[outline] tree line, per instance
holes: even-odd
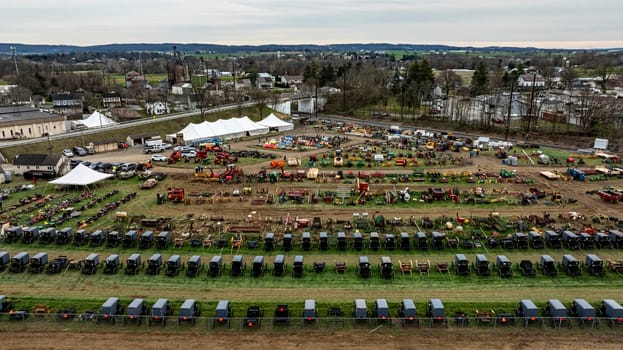
[[[362,110],[381,109],[401,118],[428,115],[431,111],[431,101],[437,98],[449,99],[440,117],[443,122],[460,125],[474,122],[468,115],[474,103],[493,106],[504,95],[512,91],[522,98],[523,112],[532,116],[538,115],[537,102],[542,91],[520,91],[515,85],[520,74],[527,71],[537,74],[545,80],[545,89],[575,91],[573,112],[568,105],[554,107],[567,112],[566,117],[594,133],[620,128],[621,109],[619,99],[608,99],[604,93],[619,85],[622,63],[619,53],[586,51],[575,53],[529,52],[485,54],[464,52],[454,53],[409,53],[401,55],[369,52],[324,53],[320,52],[286,53],[265,53],[242,56],[210,55],[186,55],[183,59],[193,74],[201,66],[233,73],[236,79],[249,79],[253,81],[259,72],[267,72],[280,77],[301,77],[303,84],[299,89],[327,99],[326,112],[349,114],[356,114]],[[30,55],[18,56],[19,75],[17,76],[11,56],[0,56],[0,78],[6,83],[21,86],[4,102],[30,95],[39,95],[48,99],[52,94],[63,91],[83,91],[87,105],[98,106],[99,95],[115,90],[125,97],[141,99],[171,98],[167,91],[129,91],[109,77],[134,70],[144,73],[165,74],[171,56],[161,53],[77,53],[70,54]],[[236,91],[232,85],[210,76],[205,87],[196,91],[207,105],[246,99],[269,100],[288,86],[283,84],[270,91],[256,90]],[[490,127],[499,111],[492,112],[483,106],[477,123],[484,127]],[[598,86],[589,89],[579,81],[578,77],[592,77]],[[533,131],[535,121],[527,121],[525,131]],[[469,75],[459,74],[460,70],[470,70]],[[219,90],[218,98],[210,91]]]

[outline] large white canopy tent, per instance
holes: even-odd
[[[117,124],[117,123],[105,115],[95,110],[90,116],[82,120],[72,121],[72,125],[74,128],[81,127],[92,128],[105,127]]]
[[[269,132],[269,127],[254,122],[246,116],[240,118],[220,119],[214,122],[205,121],[198,124],[190,123],[176,134],[167,135],[168,140],[177,136],[177,134],[183,134],[183,139],[185,144],[197,144],[203,142],[208,142],[215,139],[223,140],[249,136],[261,135]]]
[[[275,114],[272,113],[257,123],[264,126],[269,127],[269,129],[276,129],[279,131],[286,131],[293,130],[294,128],[294,124],[284,121],[275,115]]]
[[[87,186],[108,178],[113,177],[113,174],[102,173],[94,170],[82,164],[78,164],[75,168],[65,175],[57,179],[50,181],[49,184],[71,186]]]

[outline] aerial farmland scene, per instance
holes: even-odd
[[[183,2],[183,6],[162,2],[112,0],[101,4],[64,0],[54,3],[12,2],[0,14],[5,33],[0,40],[0,328],[6,349],[169,349],[174,346],[189,349],[587,349],[619,349],[623,336],[623,47],[620,3],[602,1],[554,3],[521,2],[400,1],[381,3],[364,0],[292,4],[279,1]]]

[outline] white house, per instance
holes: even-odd
[[[170,113],[170,110],[168,106],[163,102],[158,101],[158,102],[145,103],[145,109],[148,114],[153,115],[161,115]]]
[[[545,79],[540,75],[535,73],[532,73],[528,74],[524,74],[520,75],[518,79],[517,84],[519,88],[532,88],[534,83],[534,88],[544,88],[545,86]]]
[[[178,84],[174,84],[171,88],[171,93],[174,95],[183,95],[192,92],[193,87],[191,83],[180,83]]]
[[[257,87],[261,89],[265,89],[269,90],[273,88],[274,82],[274,78],[268,73],[258,73],[256,83],[257,83]]]

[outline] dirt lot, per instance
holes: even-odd
[[[597,348],[603,350],[620,349],[621,335],[575,331],[570,335],[563,330],[558,334],[552,332],[532,330],[528,331],[475,331],[418,329],[411,333],[386,333],[380,332],[373,334],[352,331],[329,334],[324,333],[286,334],[225,334],[209,335],[186,333],[180,334],[136,333],[122,335],[118,333],[61,332],[39,332],[35,330],[27,332],[13,332],[3,340],[4,348],[17,350],[44,349],[67,349],[88,348],[92,350],[125,349],[135,348],[146,349],[170,349],[177,344],[188,350],[197,349],[243,349],[247,350],[272,348],[285,350],[294,349],[324,350],[329,349],[414,349],[460,349],[464,350],[497,349],[503,350],[538,349],[556,350]]]
[[[331,334],[310,332],[287,334],[273,334],[261,332],[257,334],[207,334],[190,332],[165,334],[155,332],[123,334],[85,331],[60,333],[30,330],[26,332],[1,330],[5,335],[2,346],[8,349],[71,349],[87,347],[94,350],[124,348],[159,349],[169,349],[177,343],[188,349],[265,349],[270,347],[278,349],[380,349],[456,349],[473,350],[485,348],[508,349],[583,349],[595,347],[602,349],[620,349],[621,333],[614,333],[607,330],[591,331],[574,328],[571,332],[564,330],[557,332],[547,330],[528,332],[518,329],[505,331],[448,329],[432,331],[423,327],[412,334],[401,332],[377,332],[369,335],[367,331],[347,330]],[[589,218],[592,214],[621,215],[621,204],[606,203],[595,196],[587,196],[586,191],[604,185],[604,183],[549,181],[538,175],[542,168],[522,166],[516,169],[521,176],[533,178],[537,182],[533,185],[541,190],[561,192],[565,197],[578,199],[577,203],[564,206],[545,205],[502,207],[495,210],[503,216],[538,214],[545,212],[565,216],[571,211],[579,212]],[[297,208],[287,207],[253,207],[249,201],[233,200],[221,200],[211,203],[190,206],[175,206],[167,205],[155,207],[149,216],[179,216],[187,214],[222,214],[228,217],[245,218],[250,211],[257,210],[265,217],[290,216],[351,218],[355,207],[307,208],[303,206]],[[229,191],[242,186],[195,182],[192,166],[179,168],[155,164],[155,170],[167,172],[178,183],[182,183],[187,193],[212,190]],[[463,216],[489,214],[492,210],[473,207],[457,207],[450,210],[422,206],[414,209],[383,209],[386,217],[397,216],[425,216],[436,217],[443,214],[454,216],[455,211],[460,211]],[[484,153],[477,157],[469,159],[467,153],[463,152],[467,165],[442,170],[498,172],[502,167],[499,159]],[[90,160],[127,162],[149,159],[138,147],[127,151],[99,154],[82,158]],[[338,184],[290,183],[279,182],[273,185],[264,184],[270,190],[306,187],[313,190],[321,188],[335,188]],[[494,190],[511,192],[525,190],[527,185],[510,183],[491,186]],[[244,168],[245,173],[254,173],[268,166],[269,160],[265,162]],[[251,147],[257,139],[232,144],[232,151]],[[382,190],[405,185],[399,184],[378,183],[370,185]],[[608,185],[622,187],[622,180],[612,180]],[[431,185],[408,184],[412,190]],[[330,292],[341,294],[348,291],[334,289]],[[363,139],[352,138],[352,143],[362,143]],[[291,153],[302,158],[310,153]],[[551,169],[566,170],[563,166]],[[404,173],[409,170],[392,170]],[[444,291],[449,295],[454,291]]]
[[[502,215],[527,215],[548,212],[554,215],[566,215],[571,211],[577,212],[588,218],[594,214],[600,214],[616,216],[620,214],[621,204],[612,204],[601,200],[596,195],[588,196],[585,192],[606,186],[623,187],[623,180],[612,180],[606,183],[600,182],[584,182],[553,180],[548,180],[539,174],[543,170],[558,170],[565,173],[567,166],[527,166],[511,167],[501,165],[501,160],[493,156],[493,151],[484,151],[478,157],[470,158],[467,152],[458,153],[458,157],[464,158],[464,165],[455,167],[439,167],[438,171],[458,171],[498,173],[501,169],[516,170],[521,177],[534,179],[536,184],[529,186],[524,184],[504,183],[493,186],[493,190],[501,193],[525,191],[529,187],[536,187],[540,190],[548,192],[561,192],[564,198],[578,199],[576,204],[557,206],[528,206],[504,207],[497,211]],[[226,185],[215,183],[206,183],[194,181],[194,173],[192,167],[185,166],[179,167],[154,163],[154,170],[163,171],[173,176],[177,182],[183,182],[187,193],[214,190],[230,191],[242,188],[240,184]],[[125,151],[105,153],[81,158],[87,160],[127,162],[148,160],[150,155],[142,154],[142,148],[136,147]],[[298,183],[279,182],[274,185],[262,184],[269,192],[276,189],[303,188],[313,190],[326,188],[335,189],[339,184],[315,184],[310,182]],[[218,203],[218,209],[225,208],[224,212],[233,217],[243,217],[248,213],[250,206],[239,202],[223,201]],[[418,215],[435,217],[440,215],[437,210],[430,210],[424,207],[408,210],[392,209],[390,214],[398,216]],[[402,189],[406,186],[413,190],[427,189],[431,184],[371,184],[371,190]],[[244,141],[230,143],[231,150],[256,149],[257,138],[252,138]],[[270,159],[266,161],[244,167],[245,174],[255,174],[261,169],[270,169]],[[350,218],[354,209],[349,207],[344,209],[337,207],[331,210],[336,217]],[[286,152],[286,156],[304,159],[318,151]],[[364,169],[364,171],[372,172],[378,170],[388,173],[409,173],[409,169],[392,168],[384,169]],[[470,215],[486,215],[492,211],[488,209],[482,210],[469,206]],[[349,142],[343,146],[363,144],[367,139],[350,136]],[[290,214],[295,215],[297,211],[290,208],[281,213],[279,209],[271,208],[274,216]],[[306,207],[303,211],[308,216],[326,215],[325,211],[315,212]],[[315,134],[317,129],[301,129],[300,134]],[[276,154],[281,158],[285,152],[269,150],[261,151]],[[462,185],[461,190],[475,187]],[[520,148],[513,151],[522,156]]]

